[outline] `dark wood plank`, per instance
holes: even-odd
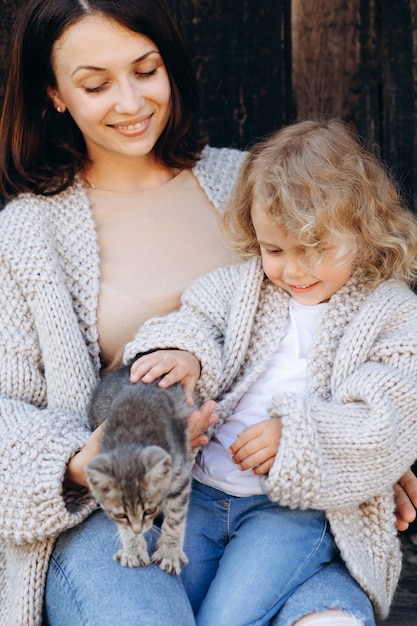
[[[417,126],[416,114],[417,94],[416,69],[417,5],[416,0],[382,0],[381,13],[381,35],[383,107],[382,121],[383,145],[383,155],[407,194],[410,203],[417,211],[417,179],[416,144]]]
[[[266,0],[260,3],[256,0],[244,0],[237,2],[230,0],[219,1],[205,0],[173,0],[172,4],[175,8],[185,32],[187,47],[201,87],[202,101],[197,120],[198,129],[201,136],[212,145],[221,146],[228,145],[244,147],[251,141],[284,124],[291,115],[291,94],[288,77],[290,48],[289,41],[289,1]]]
[[[292,35],[293,54],[292,75],[295,104],[299,118],[320,114],[341,116],[352,121],[370,148],[376,151],[390,167],[406,195],[410,206],[417,210],[417,164],[416,159],[417,137],[417,0],[313,0],[293,0]]]
[[[360,0],[300,0],[292,3],[292,76],[295,104],[299,118],[320,115],[335,115],[350,117],[355,107],[356,90],[352,89],[360,59]]]
[[[377,626],[413,626],[417,625],[417,535],[410,536],[404,535],[402,539],[402,545],[404,557],[403,568],[401,578],[394,598],[394,602],[388,619],[377,623]]]

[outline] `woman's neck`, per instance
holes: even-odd
[[[148,160],[137,161],[127,164],[121,160],[121,161],[110,163],[102,160],[93,162],[85,171],[84,178],[86,185],[91,188],[110,191],[127,192],[144,191],[160,187],[176,176],[179,171],[163,164]]]

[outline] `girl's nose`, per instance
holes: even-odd
[[[302,265],[300,261],[295,257],[291,257],[286,260],[285,267],[285,275],[289,278],[294,278],[299,277],[305,275],[305,270]]]

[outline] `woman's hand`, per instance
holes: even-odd
[[[200,367],[197,359],[190,352],[171,350],[160,352],[171,353],[180,353],[180,359],[170,358],[170,355],[162,355],[163,359],[150,359],[146,358],[159,354],[159,352],[148,355],[139,359],[132,365],[131,374],[131,382],[136,382],[144,377],[144,382],[150,382],[161,375],[166,366],[169,374],[162,379],[159,384],[162,387],[168,387],[175,382],[182,382],[181,377],[186,377],[188,388],[188,399],[191,400],[190,405],[193,404],[192,393],[200,372]],[[86,466],[101,450],[101,440],[104,426],[104,421],[89,437],[84,447],[69,460],[64,480],[64,487],[69,488],[88,487],[85,471]],[[189,417],[189,434],[192,448],[207,444],[208,438],[203,432],[217,421],[218,417],[215,413],[215,401],[207,401],[197,410],[192,411]],[[192,369],[194,373],[189,378],[183,373]]]
[[[232,460],[242,470],[252,469],[253,473],[260,475],[268,473],[272,466],[279,448],[282,427],[280,419],[271,418],[252,425],[244,429],[238,436],[234,443],[230,446],[229,451],[232,456]]]
[[[394,487],[394,493],[396,505],[396,526],[399,531],[405,531],[416,518],[417,498],[417,478],[410,468],[401,478]]]
[[[218,417],[215,411],[216,405],[214,401],[210,400],[202,404],[199,409],[195,410],[190,414],[188,430],[191,444],[191,448],[196,448],[208,444],[208,437],[203,432],[217,421]]]
[[[64,487],[71,488],[88,487],[85,471],[86,466],[94,457],[100,453],[101,449],[101,443],[104,421],[89,437],[84,447],[70,459],[67,465],[67,469],[64,479]]]
[[[131,366],[130,377],[131,382],[135,383],[141,380],[145,383],[149,383],[160,377],[162,377],[158,385],[162,388],[166,388],[177,382],[181,383],[183,387],[186,400],[190,407],[194,404],[193,397],[194,389],[200,375],[200,364],[197,358],[191,353],[187,351],[173,349],[171,350],[159,350],[143,356],[137,359]]]
[[[84,447],[69,460],[64,480],[64,488],[73,488],[88,487],[85,471],[86,466],[101,450],[101,441],[105,421],[89,436]],[[189,423],[188,430],[192,449],[208,444],[208,438],[203,432],[217,421],[218,417],[215,412],[216,405],[214,401],[207,401],[197,410],[192,411],[189,417]]]

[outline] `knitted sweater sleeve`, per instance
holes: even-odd
[[[53,387],[65,389],[71,385],[73,375],[64,367],[59,368],[59,354],[54,355],[55,360],[48,363],[47,349],[42,353],[41,348],[42,338],[56,329],[50,327],[51,317],[43,321],[42,311],[36,312],[37,304],[35,297],[30,306],[21,291],[20,277],[10,270],[6,258],[0,258],[0,460],[0,537],[2,541],[18,543],[31,543],[57,534],[82,521],[96,505],[87,492],[63,491],[63,479],[68,461],[75,451],[84,445],[89,433],[81,407],[74,406],[63,409],[58,400],[47,403],[47,396],[55,397]],[[40,320],[35,330],[33,319],[37,316]],[[49,289],[45,282],[44,291]]]
[[[189,351],[196,356],[200,363],[201,373],[198,385],[198,395],[202,398],[212,398],[218,396],[222,358],[221,347],[225,321],[227,314],[227,299],[225,295],[228,285],[228,267],[213,272],[196,282],[183,293],[180,310],[167,316],[151,319],[142,326],[134,338],[126,347],[124,357],[126,363],[135,359],[138,354],[159,349],[177,349]]]
[[[240,299],[235,299],[235,294],[239,292],[239,285],[246,280],[246,264],[239,264],[215,270],[194,283],[183,293],[180,310],[165,317],[152,319],[145,323],[132,341],[126,347],[124,356],[125,362],[130,362],[139,354],[153,350],[174,348],[188,351],[194,354],[200,362],[201,372],[196,392],[201,400],[218,397],[228,383],[229,367],[224,367],[232,358],[228,352],[229,347],[227,341],[229,324],[234,322],[236,317],[233,313],[234,308],[239,308]],[[253,274],[259,270],[253,263]]]
[[[363,503],[373,496],[390,491],[394,483],[414,461],[417,455],[417,334],[416,326],[417,300],[411,292],[403,302],[399,301],[390,307],[389,318],[378,321],[372,310],[363,312],[363,318],[373,320],[363,331],[360,350],[355,350],[355,341],[360,339],[358,334],[346,332],[335,360],[331,395],[329,399],[310,398],[292,393],[276,394],[270,408],[271,416],[282,419],[283,432],[279,450],[273,467],[264,481],[265,490],[271,498],[286,506],[330,510]]]

